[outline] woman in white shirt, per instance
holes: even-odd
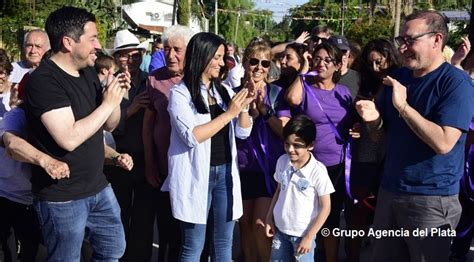
[[[173,216],[181,222],[182,242],[180,261],[198,261],[204,245],[208,216],[212,234],[211,253],[212,261],[231,261],[232,235],[235,222],[242,214],[242,203],[240,183],[237,167],[237,155],[235,137],[242,138],[248,137],[251,131],[252,121],[248,113],[248,105],[255,97],[253,89],[245,89],[234,95],[233,91],[222,86],[220,81],[225,70],[224,57],[226,53],[226,47],[223,39],[213,33],[198,33],[190,41],[187,47],[183,80],[171,90],[168,109],[172,128],[169,151],[169,173],[162,190],[170,192],[171,203]]]

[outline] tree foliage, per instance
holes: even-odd
[[[286,32],[291,32],[291,36],[287,36],[287,38],[294,38],[304,31],[309,31],[314,27],[318,25],[326,25],[333,29],[337,34],[341,34],[344,27],[344,33],[349,39],[364,45],[370,40],[376,38],[393,38],[393,31],[395,7],[393,0],[345,0],[344,17],[343,24],[341,20],[342,14],[342,0],[313,0],[308,3],[289,10],[290,15],[275,27],[280,29],[284,27]],[[471,0],[438,0],[424,1],[402,0],[402,18],[414,10],[420,9],[433,8],[440,11],[451,10],[470,10]],[[460,36],[467,33],[466,23],[454,23],[454,30],[450,30],[451,35],[448,44],[455,47],[460,43]]]
[[[117,1],[111,0],[19,0],[5,0],[0,7],[0,33],[3,46],[16,61],[19,57],[24,34],[31,27],[43,28],[48,15],[55,10],[63,6],[72,6],[84,8],[91,12],[96,16],[100,42],[104,47],[107,40],[112,37],[119,28],[124,26],[120,24],[120,13],[117,7]],[[122,0],[123,4],[133,2],[130,0]]]
[[[252,37],[264,35],[271,30],[273,24],[270,11],[259,11],[253,10],[255,4],[250,0],[218,0],[218,34],[222,35],[227,41],[236,42],[237,46],[245,47]],[[215,0],[205,0],[203,2],[204,6],[203,11],[209,19],[209,30],[214,33],[215,5]]]
[[[184,25],[188,25],[190,24],[191,14],[191,8],[189,5],[190,2],[187,0],[178,0],[177,15],[177,20],[178,24]]]

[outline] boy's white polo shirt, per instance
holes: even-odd
[[[288,155],[284,154],[278,159],[274,176],[275,180],[280,184],[280,193],[274,208],[273,212],[275,224],[278,230],[288,235],[299,237],[303,236],[313,220],[319,212],[319,196],[327,195],[335,192],[326,168],[322,163],[316,160],[312,154],[309,163],[299,170],[295,171],[289,159]]]

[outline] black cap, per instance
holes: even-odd
[[[329,42],[337,47],[341,50],[343,51],[347,51],[351,49],[350,48],[348,40],[344,36],[338,35],[333,35],[335,36],[331,36],[328,40]]]

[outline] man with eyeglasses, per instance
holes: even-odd
[[[142,138],[142,127],[145,108],[149,106],[149,98],[146,92],[146,84],[147,74],[140,69],[143,53],[147,44],[146,42],[141,43],[134,34],[127,30],[119,30],[114,40],[114,48],[108,51],[114,58],[120,72],[129,72],[131,77],[131,87],[124,97],[120,105],[122,114],[118,126],[112,133],[116,143],[117,151],[129,154],[134,159],[135,165],[131,172],[115,166],[108,166],[103,169],[113,189],[121,208],[121,217],[124,228],[127,245],[123,260],[134,261],[144,261],[141,257],[151,251],[152,244],[144,240],[143,236],[153,229],[144,226],[142,221],[145,210],[152,208],[152,189],[147,183],[145,178],[144,157],[144,150]]]
[[[444,17],[436,11],[418,11],[406,17],[406,21],[400,36],[395,39],[406,67],[384,80],[386,85],[381,96],[375,104],[371,101],[358,101],[355,106],[362,118],[372,127],[372,131],[384,129],[386,133],[386,149],[385,166],[374,219],[374,230],[407,233],[405,237],[383,237],[375,241],[371,261],[448,261],[450,243],[461,214],[461,208],[458,200],[459,182],[464,170],[464,144],[473,112],[473,87],[469,78],[466,74],[443,60],[442,52],[447,40],[448,30]]]

